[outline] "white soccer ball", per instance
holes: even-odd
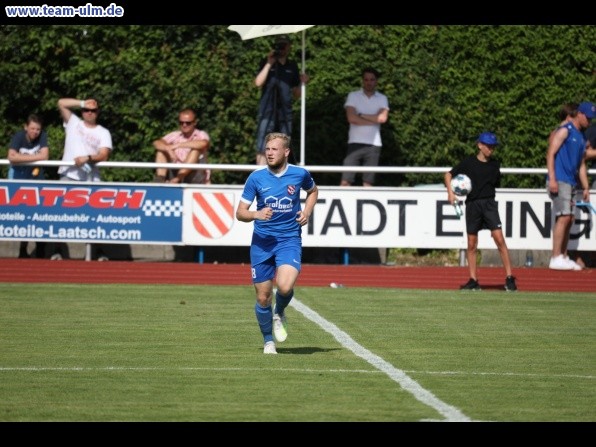
[[[459,174],[452,178],[451,183],[451,187],[453,192],[458,196],[467,196],[472,189],[472,185],[471,180],[467,175],[463,174]]]

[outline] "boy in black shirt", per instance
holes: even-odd
[[[497,203],[495,199],[496,189],[500,183],[500,162],[491,158],[495,148],[499,144],[495,134],[488,132],[484,132],[477,138],[478,153],[474,156],[469,156],[444,175],[444,182],[448,191],[448,202],[455,205],[457,198],[451,188],[451,179],[459,174],[465,174],[471,179],[472,188],[466,198],[466,208],[465,212],[467,240],[467,260],[470,277],[469,281],[459,288],[463,290],[481,290],[477,277],[477,256],[478,232],[483,229],[489,229],[499,251],[506,273],[506,278],[504,288],[507,292],[517,290],[515,279],[512,275],[512,268],[508,250],[502,229]]]

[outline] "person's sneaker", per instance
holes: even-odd
[[[263,353],[266,354],[277,354],[275,343],[272,341],[270,341],[265,343]]]
[[[570,264],[572,263],[566,259],[564,255],[563,256],[562,254],[555,257],[551,257],[549,264],[549,268],[551,269],[558,270],[572,270],[574,269],[574,265]]]
[[[585,262],[584,262],[582,258],[578,256],[574,261],[582,270],[586,268]]]
[[[505,285],[504,287],[506,291],[516,291],[517,289],[515,278],[512,276],[507,276],[506,278]]]
[[[287,337],[287,321],[285,315],[281,316],[278,314],[274,314],[273,319],[273,334],[275,338],[278,342],[284,342]]]
[[[58,260],[62,260],[63,258],[61,254],[60,253],[57,253],[53,254],[50,258],[50,260],[54,260],[52,261]]]
[[[108,257],[104,255],[100,255],[97,259],[97,261],[102,262],[109,261],[109,258]]]
[[[460,290],[481,290],[480,284],[475,280],[472,278],[470,278],[468,282],[460,287]]]
[[[582,269],[581,265],[580,265],[574,261],[573,260],[569,260],[569,264],[570,262],[572,266],[572,270],[577,271],[581,271]]]
[[[583,267],[576,262],[569,258],[569,256],[564,256],[566,262],[571,266],[571,270],[577,271],[581,271]]]

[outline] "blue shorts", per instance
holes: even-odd
[[[276,269],[282,265],[291,265],[300,272],[301,268],[302,241],[300,236],[279,239],[272,237],[264,238],[257,235],[253,235],[250,252],[251,262],[251,273],[253,283],[259,283],[271,280],[275,277]]]

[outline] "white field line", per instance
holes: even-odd
[[[83,371],[193,371],[217,371],[230,372],[237,371],[241,372],[246,371],[261,371],[266,370],[271,371],[309,373],[319,374],[323,373],[358,374],[385,374],[385,371],[373,370],[351,369],[323,369],[301,368],[267,368],[225,367],[221,368],[213,367],[130,367],[115,366],[95,367],[42,367],[30,366],[28,367],[0,367],[0,372],[5,372],[20,371],[24,372],[59,371],[70,371],[74,372]],[[437,371],[403,370],[404,373],[434,376],[444,375],[475,376],[521,377],[552,378],[568,378],[592,380],[596,379],[594,375],[554,374],[517,373],[503,372],[496,373],[492,372]]]
[[[468,422],[473,421],[469,417],[462,413],[459,409],[440,400],[431,392],[425,389],[414,380],[407,375],[405,371],[396,368],[392,365],[354,341],[349,335],[308,307],[294,297],[290,303],[290,305],[324,330],[329,333],[344,347],[363,359],[376,368],[385,373],[393,380],[399,384],[404,390],[410,393],[418,400],[424,404],[434,409],[444,417],[446,421],[453,422]]]

